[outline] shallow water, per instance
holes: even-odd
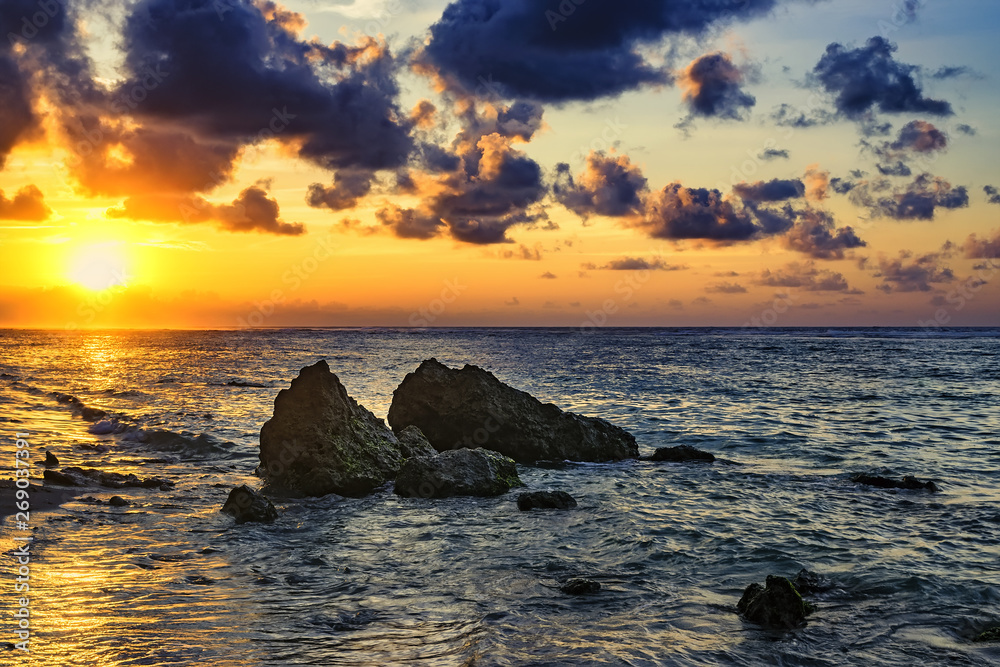
[[[1000,646],[968,642],[977,629],[1000,620],[1000,330],[601,330],[591,334],[554,329],[431,330],[355,329],[234,332],[0,332],[0,415],[7,469],[13,463],[14,431],[28,431],[36,461],[48,447],[67,464],[173,479],[171,491],[131,489],[92,494],[101,499],[120,494],[134,503],[122,509],[75,500],[53,513],[32,515],[32,660],[35,665],[761,665],[983,665],[1000,663]],[[567,489],[581,502],[576,511],[519,513],[512,494],[493,499],[403,500],[386,489],[364,499],[325,498],[277,503],[283,515],[275,524],[236,526],[218,510],[236,483],[260,484],[253,476],[259,427],[271,415],[274,396],[305,366],[325,357],[355,398],[383,418],[401,377],[430,356],[452,366],[474,363],[547,402],[612,421],[635,433],[644,455],[661,446],[689,443],[742,465],[582,464],[519,469],[529,488]],[[742,622],[733,609],[745,586],[770,574],[792,575],[804,566],[833,581],[804,629],[773,634]],[[849,474],[868,471],[935,479],[942,493],[884,491],[851,485]],[[49,392],[68,393],[133,427],[116,435],[96,436]],[[588,576],[604,586],[595,597],[572,598],[558,592],[558,583],[572,576]],[[2,531],[5,609],[13,605],[12,521]]]

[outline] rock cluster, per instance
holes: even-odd
[[[395,483],[395,492],[403,497],[442,498],[457,496],[473,496],[486,497],[500,495],[517,486],[523,486],[518,476],[515,461],[496,452],[480,448],[474,449],[463,448],[444,452],[430,456],[419,456],[407,459],[399,473]]]
[[[940,490],[933,481],[923,481],[911,476],[905,476],[900,480],[877,475],[860,473],[851,476],[852,482],[878,488],[891,489],[916,490],[926,490],[933,493]]]

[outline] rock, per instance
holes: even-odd
[[[768,576],[764,588],[757,583],[749,584],[737,605],[738,610],[747,620],[769,628],[782,629],[791,629],[799,626],[805,622],[805,618],[812,610],[811,606],[804,602],[793,584],[786,578],[778,576]]]
[[[577,501],[568,493],[561,491],[538,491],[519,494],[517,501],[519,511],[528,511],[534,509],[569,509],[577,507]]]
[[[998,625],[987,629],[975,637],[973,641],[976,642],[985,642],[1000,641],[1000,625]]]
[[[862,474],[852,475],[851,480],[852,482],[878,488],[911,490],[926,490],[930,492],[936,492],[940,490],[933,481],[923,481],[911,476],[904,476],[902,480],[894,479],[876,475]]]
[[[86,421],[95,422],[102,420],[106,417],[107,413],[102,410],[85,406],[82,406],[78,411],[79,416]]]
[[[496,452],[484,449],[471,449],[463,448],[429,456],[414,457],[405,461],[395,482],[395,492],[403,497],[443,498],[457,496],[475,496],[484,497],[501,495],[516,486],[523,486],[517,474],[515,461]]]
[[[592,580],[581,578],[572,578],[559,588],[563,593],[571,595],[587,595],[594,594],[600,591],[601,587],[600,583]]]
[[[46,469],[43,474],[43,478],[48,481],[65,486],[87,486],[96,485],[108,488],[158,488],[162,490],[166,490],[173,487],[174,483],[166,479],[154,477],[148,478],[140,478],[133,474],[124,474],[112,472],[107,472],[91,468],[85,469],[77,467],[67,467],[59,471]]]
[[[106,435],[114,432],[117,426],[115,422],[110,420],[101,420],[88,427],[88,432],[95,435]]]
[[[131,503],[121,497],[116,495],[111,497],[108,502],[109,505],[115,507],[122,507],[127,506]]]
[[[47,451],[44,463],[44,467],[54,467],[59,465],[59,460],[51,451]]]
[[[258,472],[270,486],[310,496],[320,496],[332,493],[355,497],[363,496],[394,478],[404,458],[399,442],[383,422],[349,396],[336,375],[332,373],[324,360],[303,369],[288,389],[281,390],[276,397],[273,417],[263,425],[260,435],[260,465]]]
[[[396,435],[404,458],[409,458],[419,456],[435,456],[437,452],[427,439],[419,428],[415,426],[408,426]]]
[[[801,569],[792,581],[793,587],[802,595],[812,595],[832,589],[833,585],[828,579],[814,572],[805,569]]]
[[[434,359],[422,362],[415,372],[408,374],[395,391],[388,415],[389,424],[397,433],[409,426],[417,425],[438,452],[471,447],[486,447],[510,457],[521,463],[532,463],[545,460],[606,461],[637,458],[638,450],[634,437],[624,430],[601,419],[581,416],[561,410],[553,404],[543,404],[531,395],[500,382],[493,374],[469,364],[460,370],[448,368]]]
[[[700,450],[688,445],[679,445],[679,446],[659,448],[646,460],[661,462],[713,462],[716,460],[714,454]]]
[[[231,491],[221,511],[234,517],[238,524],[249,522],[271,522],[278,518],[278,512],[269,499],[246,485],[241,485]]]

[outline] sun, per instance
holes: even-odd
[[[126,286],[132,277],[122,242],[106,242],[82,246],[76,250],[70,262],[68,277],[72,282],[90,290],[99,291],[118,286]]]

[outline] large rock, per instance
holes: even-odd
[[[749,585],[737,605],[738,610],[747,620],[772,629],[790,629],[800,626],[805,622],[805,618],[812,610],[811,606],[804,602],[792,582],[784,577],[768,575],[765,586],[755,583]]]
[[[239,524],[250,522],[260,522],[265,523],[274,521],[278,516],[277,510],[269,499],[246,485],[240,485],[231,491],[221,511],[234,517]]]
[[[303,369],[288,389],[281,390],[276,397],[273,417],[264,424],[260,432],[259,474],[271,487],[311,496],[319,496],[331,493],[355,497],[362,496],[394,478],[404,458],[398,440],[383,422],[349,396],[336,375],[331,372],[326,362],[322,361]]]
[[[515,461],[491,450],[463,448],[444,452],[433,456],[420,456],[407,459],[401,469],[395,483],[395,492],[403,497],[443,498],[455,496],[475,496],[484,497],[501,495],[516,486],[524,486],[517,474]]]
[[[471,447],[486,447],[526,464],[544,460],[562,460],[598,462],[636,458],[639,452],[634,436],[602,419],[581,416],[561,410],[553,404],[545,404],[528,394],[502,383],[493,374],[469,364],[460,370],[448,368],[433,358],[422,363],[415,372],[408,374],[395,392],[388,416],[389,423],[396,433],[411,425],[418,426],[438,452]]]

